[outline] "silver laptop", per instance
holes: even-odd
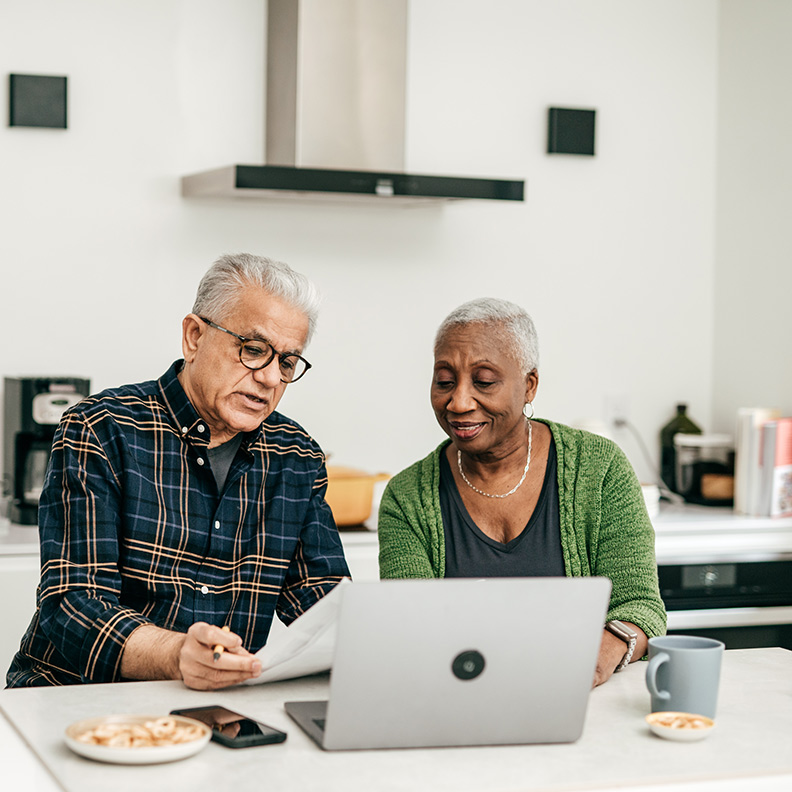
[[[353,583],[345,588],[342,596],[328,701],[286,702],[285,710],[302,729],[326,750],[573,742],[581,735],[612,585],[607,578],[542,578],[409,580]]]

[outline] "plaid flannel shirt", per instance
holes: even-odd
[[[125,639],[141,624],[150,623],[183,633],[197,620],[230,627],[253,653],[265,644],[275,612],[288,625],[349,574],[332,513],[324,498],[327,480],[323,451],[297,423],[274,411],[255,432],[245,433],[222,492],[218,492],[207,455],[210,429],[191,404],[176,377],[183,361],[177,361],[160,379],[105,391],[83,401],[65,413],[56,433],[39,512],[42,573],[35,613],[7,675],[8,687],[118,681]]]

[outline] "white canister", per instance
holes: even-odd
[[[641,486],[647,510],[650,518],[653,518],[659,514],[660,506],[660,490],[658,486],[654,484],[642,484]]]

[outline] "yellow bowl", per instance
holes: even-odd
[[[705,716],[682,712],[661,712],[648,714],[645,719],[652,733],[665,739],[680,741],[696,741],[706,738],[713,731],[715,724],[713,720]]]
[[[337,466],[327,466],[328,484],[326,499],[331,508],[337,526],[349,526],[363,524],[372,514],[374,483],[391,478],[387,473],[369,474],[357,469]]]

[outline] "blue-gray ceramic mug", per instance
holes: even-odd
[[[679,635],[668,635],[650,638],[648,653],[649,660],[646,672],[646,684],[651,696],[651,711],[675,711],[692,713],[714,718],[717,704],[722,656],[725,646],[718,640],[702,637]]]

